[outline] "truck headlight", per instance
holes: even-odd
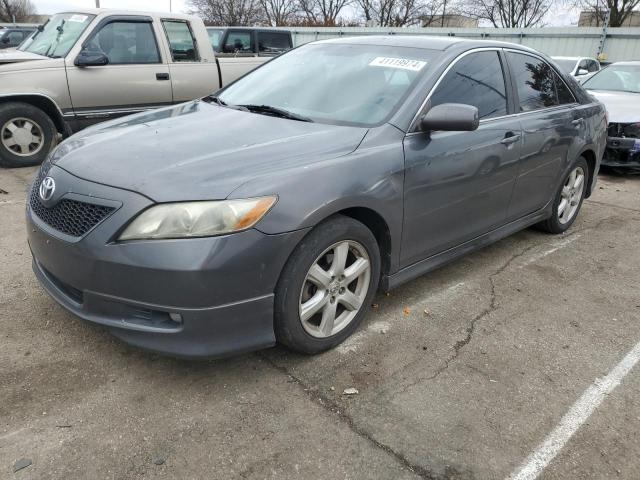
[[[201,237],[220,235],[245,230],[255,225],[271,208],[278,199],[274,196],[256,198],[218,201],[203,201],[161,204],[152,207],[144,211],[129,224],[120,236],[118,240],[184,238]]]

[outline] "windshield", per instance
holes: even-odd
[[[37,32],[20,47],[20,50],[53,58],[64,57],[71,49],[94,17],[93,15],[77,14],[69,13],[55,15],[42,27],[42,31]]]
[[[394,111],[413,86],[420,75],[427,70],[429,62],[439,53],[432,50],[367,45],[327,44],[311,44],[291,51],[278,57],[227,87],[219,96],[220,100],[230,105],[253,105],[274,107],[319,122],[351,125],[372,126],[385,121]]]
[[[614,64],[607,67],[602,70],[583,83],[584,88],[591,90],[599,90],[618,91],[636,93],[640,93],[640,65],[616,65]]]
[[[220,29],[207,28],[207,30],[213,49],[216,53],[220,51],[220,41],[223,34],[224,30]]]
[[[567,73],[572,73],[576,65],[577,61],[578,60],[572,59],[563,59],[553,58],[553,59],[558,66],[560,66],[563,71]]]

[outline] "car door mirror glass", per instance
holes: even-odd
[[[98,66],[106,66],[109,62],[108,56],[102,52],[96,52],[84,50],[76,57],[74,64],[79,67]]]
[[[431,108],[421,119],[420,126],[423,131],[472,131],[477,129],[479,124],[479,116],[477,107],[465,104],[449,103],[444,103]]]

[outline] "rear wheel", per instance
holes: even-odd
[[[586,193],[588,178],[588,167],[585,159],[581,157],[576,161],[567,174],[554,200],[552,217],[538,224],[538,227],[547,232],[557,234],[562,233],[569,229],[577,217]]]
[[[54,144],[57,133],[54,124],[47,114],[38,108],[28,104],[20,103],[8,103],[0,105],[0,166],[9,167],[22,167],[40,164],[45,159]]]
[[[348,217],[335,216],[317,226],[296,248],[285,266],[276,290],[275,307],[275,330],[278,341],[294,350],[309,354],[318,353],[339,344],[352,334],[364,317],[377,287],[380,273],[380,253],[375,237],[365,225]]]

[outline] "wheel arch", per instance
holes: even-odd
[[[587,148],[582,151],[580,155],[585,159],[588,167],[588,171],[589,179],[587,186],[587,190],[585,194],[585,198],[589,198],[592,193],[593,180],[596,173],[596,168],[597,158],[595,153],[592,148]]]
[[[59,133],[65,135],[69,135],[69,130],[62,113],[57,104],[49,97],[43,94],[10,94],[8,95],[0,95],[0,105],[11,103],[25,103],[40,109],[50,117]]]

